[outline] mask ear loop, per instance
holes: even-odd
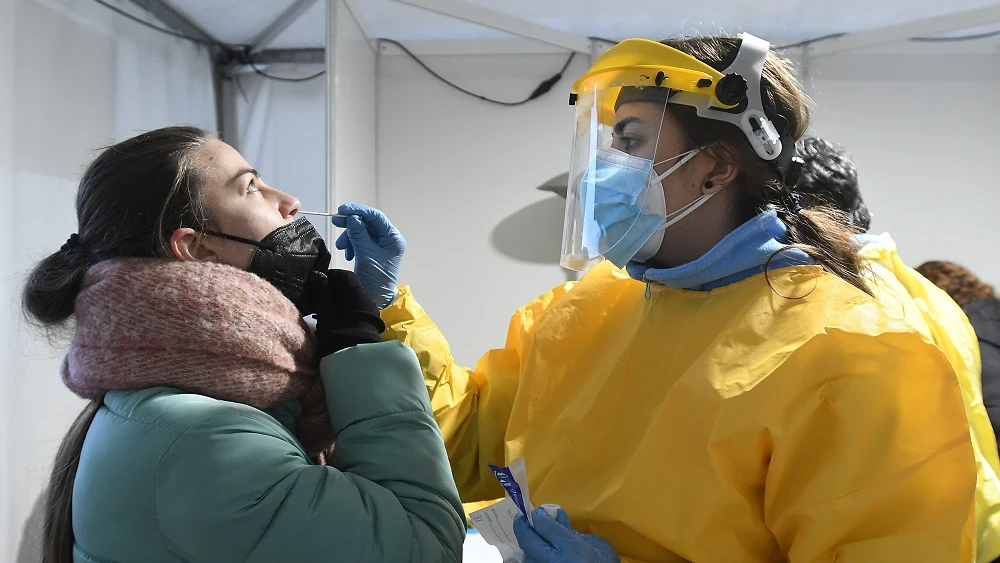
[[[670,175],[700,153],[703,149],[703,147],[698,147],[667,160],[661,161],[661,163],[680,158],[682,159],[668,169],[668,170],[656,177],[656,181],[661,182]]]
[[[664,204],[666,222],[657,230],[661,232],[683,219],[705,203],[719,191],[708,194],[704,194],[674,211],[667,211]],[[696,146],[694,148],[673,158],[682,159],[663,173],[656,176],[656,182],[662,190],[662,181],[684,165],[704,150],[706,146]],[[661,119],[660,130],[661,134],[669,102],[670,95],[665,102]],[[682,131],[683,138],[691,145],[695,145],[686,132]],[[656,164],[666,162],[673,159],[668,159]],[[663,197],[665,202],[665,193]],[[658,133],[657,144],[659,139]]]
[[[216,231],[206,230],[201,233],[204,234],[219,237],[228,240],[242,243],[265,249],[273,252],[277,252],[277,246],[272,244],[268,244],[261,241],[255,241],[241,237],[227,234]],[[272,233],[276,231],[289,228],[303,221],[308,221],[304,217],[297,220],[277,228]]]
[[[722,190],[718,190],[708,194],[703,194],[691,202],[682,207],[676,211],[668,215],[668,219],[665,223],[663,227],[665,229],[680,221],[704,204]]]
[[[704,194],[684,205],[675,211],[666,213],[666,222],[659,228],[663,231],[680,221],[703,205],[722,189],[710,193]],[[689,161],[706,148],[709,145],[701,145],[682,155],[684,158],[656,179],[660,182]],[[681,132],[687,142],[691,145],[696,145],[687,132],[682,130]],[[667,103],[669,103],[670,96],[668,96]],[[666,105],[664,111],[664,118],[666,111]],[[661,117],[661,130],[663,120]]]
[[[264,248],[268,250],[274,251],[277,249],[272,245],[265,245],[258,241],[255,241],[248,239],[215,231],[202,231],[202,234],[213,236],[240,243],[251,245],[257,247]]]

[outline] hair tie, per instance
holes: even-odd
[[[787,190],[792,190],[800,180],[803,167],[805,163],[801,157],[797,156],[793,156],[784,174],[783,182]]]
[[[782,198],[785,208],[790,212],[794,214],[799,214],[803,211],[800,195],[796,192],[790,191]]]
[[[72,233],[64,245],[60,249],[62,252],[81,249],[83,246],[79,236],[77,233]]]

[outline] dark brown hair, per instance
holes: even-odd
[[[986,299],[995,295],[995,291],[993,286],[982,281],[969,270],[955,263],[944,261],[928,261],[915,269],[930,281],[942,289],[951,296],[953,300],[961,306],[980,299]]]
[[[63,328],[73,315],[75,301],[88,268],[102,260],[117,257],[170,257],[168,238],[179,227],[205,228],[209,220],[201,195],[204,175],[199,165],[199,151],[211,138],[205,131],[192,127],[167,127],[142,134],[104,149],[86,170],[80,182],[76,203],[79,231],[59,250],[41,261],[29,275],[23,293],[23,308],[29,320],[48,329]],[[86,434],[102,403],[100,399],[91,402],[77,418],[63,440],[56,456],[48,488],[43,537],[43,563],[71,563],[73,559],[72,499],[73,487]]]
[[[803,161],[800,175],[794,189],[815,204],[827,204],[845,212],[851,225],[861,232],[867,232],[870,226],[871,216],[860,192],[857,168],[853,160],[843,146],[817,137],[805,137],[796,142],[796,155]]]
[[[699,117],[695,109],[686,105],[668,104],[668,109],[680,123],[683,130],[693,144],[703,146],[736,165],[739,170],[737,182],[742,195],[737,212],[741,220],[745,221],[768,209],[774,209],[788,228],[788,247],[802,250],[823,267],[862,291],[870,294],[862,272],[862,261],[858,255],[859,246],[854,240],[855,231],[842,211],[827,207],[807,205],[805,201],[801,210],[790,204],[793,189],[785,183],[780,172],[757,155],[741,129],[727,122]],[[771,121],[783,127],[794,140],[800,138],[808,128],[810,118],[809,101],[797,79],[791,61],[771,51],[765,60],[761,80],[762,107]],[[741,40],[733,37],[697,37],[665,40],[662,43],[688,54],[721,71],[726,69],[736,59]]]

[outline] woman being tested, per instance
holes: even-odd
[[[402,250],[401,237],[381,212],[360,206],[342,206],[347,232],[337,245],[357,259],[355,271],[380,302],[388,336],[416,349],[464,502],[501,498],[504,493],[489,467],[524,457],[532,502],[561,504],[555,519],[540,511],[514,528],[528,561],[579,562],[837,562],[916,561],[934,563],[970,561],[975,551],[973,509],[977,472],[957,377],[942,353],[873,300],[865,284],[850,231],[836,211],[802,205],[793,193],[795,141],[808,127],[807,101],[788,62],[770,50],[767,42],[745,35],[664,41],[627,40],[605,52],[575,84],[576,138],[572,154],[562,262],[566,267],[589,270],[582,280],[549,291],[514,314],[505,346],[486,353],[472,370],[455,366],[445,339],[407,287],[394,287]]]
[[[79,233],[35,268],[25,288],[25,310],[39,322],[52,328],[72,319],[76,329],[61,374],[69,389],[92,401],[68,433],[55,460],[46,513],[44,562],[360,562],[459,561],[465,533],[459,499],[413,352],[397,342],[380,343],[382,327],[375,304],[352,272],[327,269],[331,257],[322,239],[306,220],[295,218],[300,202],[265,183],[233,148],[195,128],[172,127],[143,134],[105,149],[83,174],[77,198]],[[318,327],[314,338],[301,317],[315,315]]]

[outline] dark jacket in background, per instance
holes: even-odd
[[[968,304],[963,308],[978,337],[982,362],[982,382],[984,402],[995,434],[1000,437],[1000,300],[995,297],[974,301]]]

